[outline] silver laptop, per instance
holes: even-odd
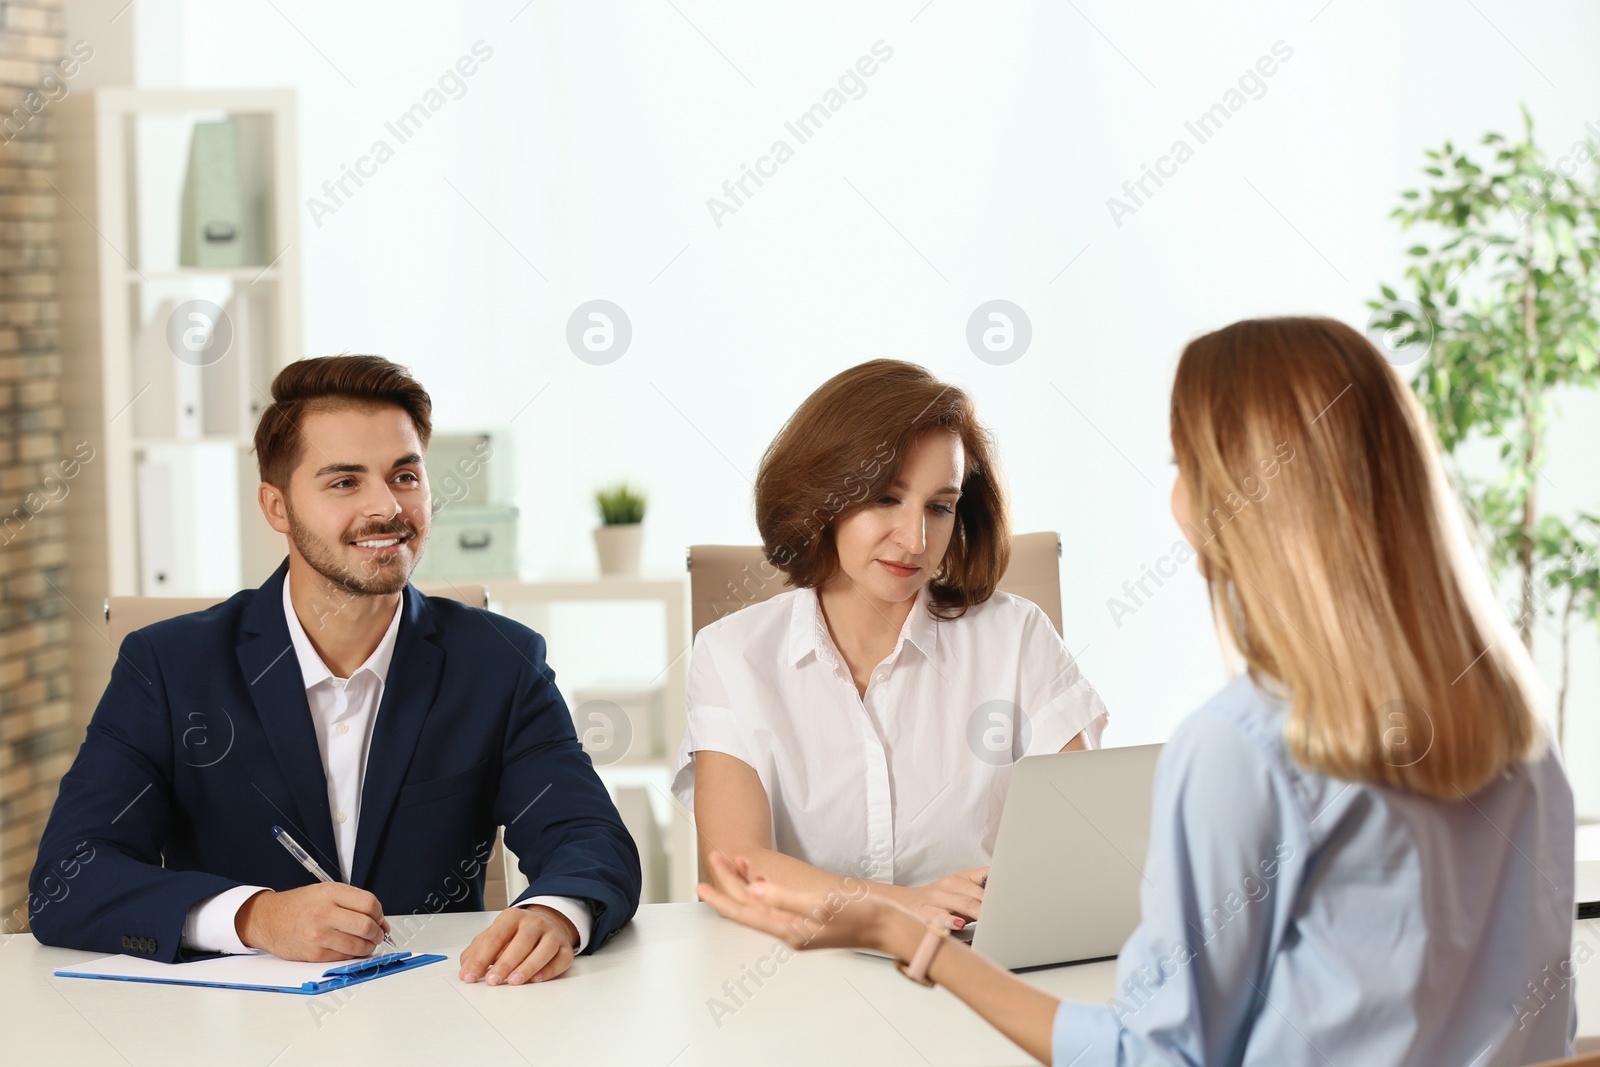
[[[1114,957],[1139,923],[1141,885],[1148,844],[1154,773],[1160,744],[1056,753],[1025,758],[1016,763],[1002,815],[979,920],[970,924],[972,948],[1011,970]]]
[[[1600,918],[1600,861],[1578,861],[1576,865],[1575,887],[1576,899],[1576,919],[1589,919]]]

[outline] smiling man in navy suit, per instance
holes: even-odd
[[[517,622],[449,599],[424,597],[408,580],[427,542],[432,508],[424,458],[431,431],[431,401],[406,369],[374,355],[297,361],[279,374],[255,435],[262,512],[288,540],[289,557],[264,584],[208,609],[130,633],[49,820],[30,883],[30,893],[51,902],[34,916],[34,932],[46,944],[174,961],[202,953],[267,951],[287,959],[326,960],[368,955],[383,939],[391,916],[481,909],[485,866],[499,825],[531,886],[469,945],[461,957],[461,979],[513,985],[555,977],[630,921],[642,888],[638,851],[580,744],[545,659],[545,640]],[[336,881],[321,884],[273,839],[276,825],[288,830]]]

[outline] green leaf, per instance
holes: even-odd
[[[642,522],[647,501],[643,494],[635,491],[624,482],[613,486],[596,492],[595,497],[604,525],[622,525]]]
[[[1524,137],[1515,145],[1493,130],[1480,137],[1493,156],[1484,164],[1444,141],[1442,151],[1424,148],[1424,172],[1445,186],[1399,192],[1391,216],[1401,233],[1423,230],[1407,249],[1403,286],[1379,285],[1372,322],[1402,339],[1433,338],[1409,384],[1447,454],[1466,447],[1486,476],[1459,483],[1495,571],[1521,573],[1524,545],[1532,553],[1535,569],[1522,577],[1551,594],[1540,598],[1543,610],[1574,596],[1574,613],[1600,620],[1600,520],[1588,515],[1583,530],[1560,514],[1527,511],[1550,457],[1534,447],[1546,447],[1554,388],[1600,389],[1600,165],[1590,163],[1570,175],[1554,172],[1533,137],[1532,113],[1522,106]],[[1426,320],[1405,306],[1408,300],[1421,307]]]

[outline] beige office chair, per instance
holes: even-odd
[[[128,633],[169,618],[206,609],[220,602],[220,598],[154,597],[110,597],[104,601],[104,613],[112,648],[118,650]],[[495,850],[487,866],[484,900],[486,911],[498,911],[507,907],[508,865],[515,865],[515,858],[505,851],[498,832]],[[457,584],[431,584],[417,586],[424,595],[451,598],[476,607],[488,608],[488,588],[480,584],[465,582]]]
[[[688,551],[688,561],[691,583],[692,630],[696,635],[704,625],[750,604],[766,600],[787,588],[784,575],[765,558],[761,546],[693,545]],[[1062,551],[1058,533],[1047,531],[1013,535],[1011,561],[998,589],[1031,600],[1046,613],[1060,635],[1062,627],[1059,559]]]
[[[1600,1051],[1592,1051],[1595,1045],[1593,1039],[1580,1039],[1574,1044],[1580,1053],[1574,1057],[1541,1062],[1530,1067],[1600,1067]],[[1590,1048],[1589,1052],[1584,1051],[1586,1046]]]

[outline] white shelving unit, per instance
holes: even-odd
[[[95,449],[66,498],[69,535],[68,596],[75,610],[72,655],[77,719],[86,721],[108,677],[111,654],[99,605],[107,595],[224,595],[261,582],[282,556],[282,540],[268,528],[255,502],[257,475],[251,448],[254,425],[276,371],[302,354],[301,279],[299,254],[295,99],[292,90],[160,90],[109,88],[75,93],[55,105],[62,360],[68,387],[64,448],[83,441]],[[259,222],[259,263],[210,269],[181,265],[179,247],[183,187],[193,125],[225,118],[237,125],[241,198]],[[200,299],[224,308],[232,343],[202,359],[178,357],[169,330],[198,329],[208,339],[218,316],[191,321],[182,305]]]

